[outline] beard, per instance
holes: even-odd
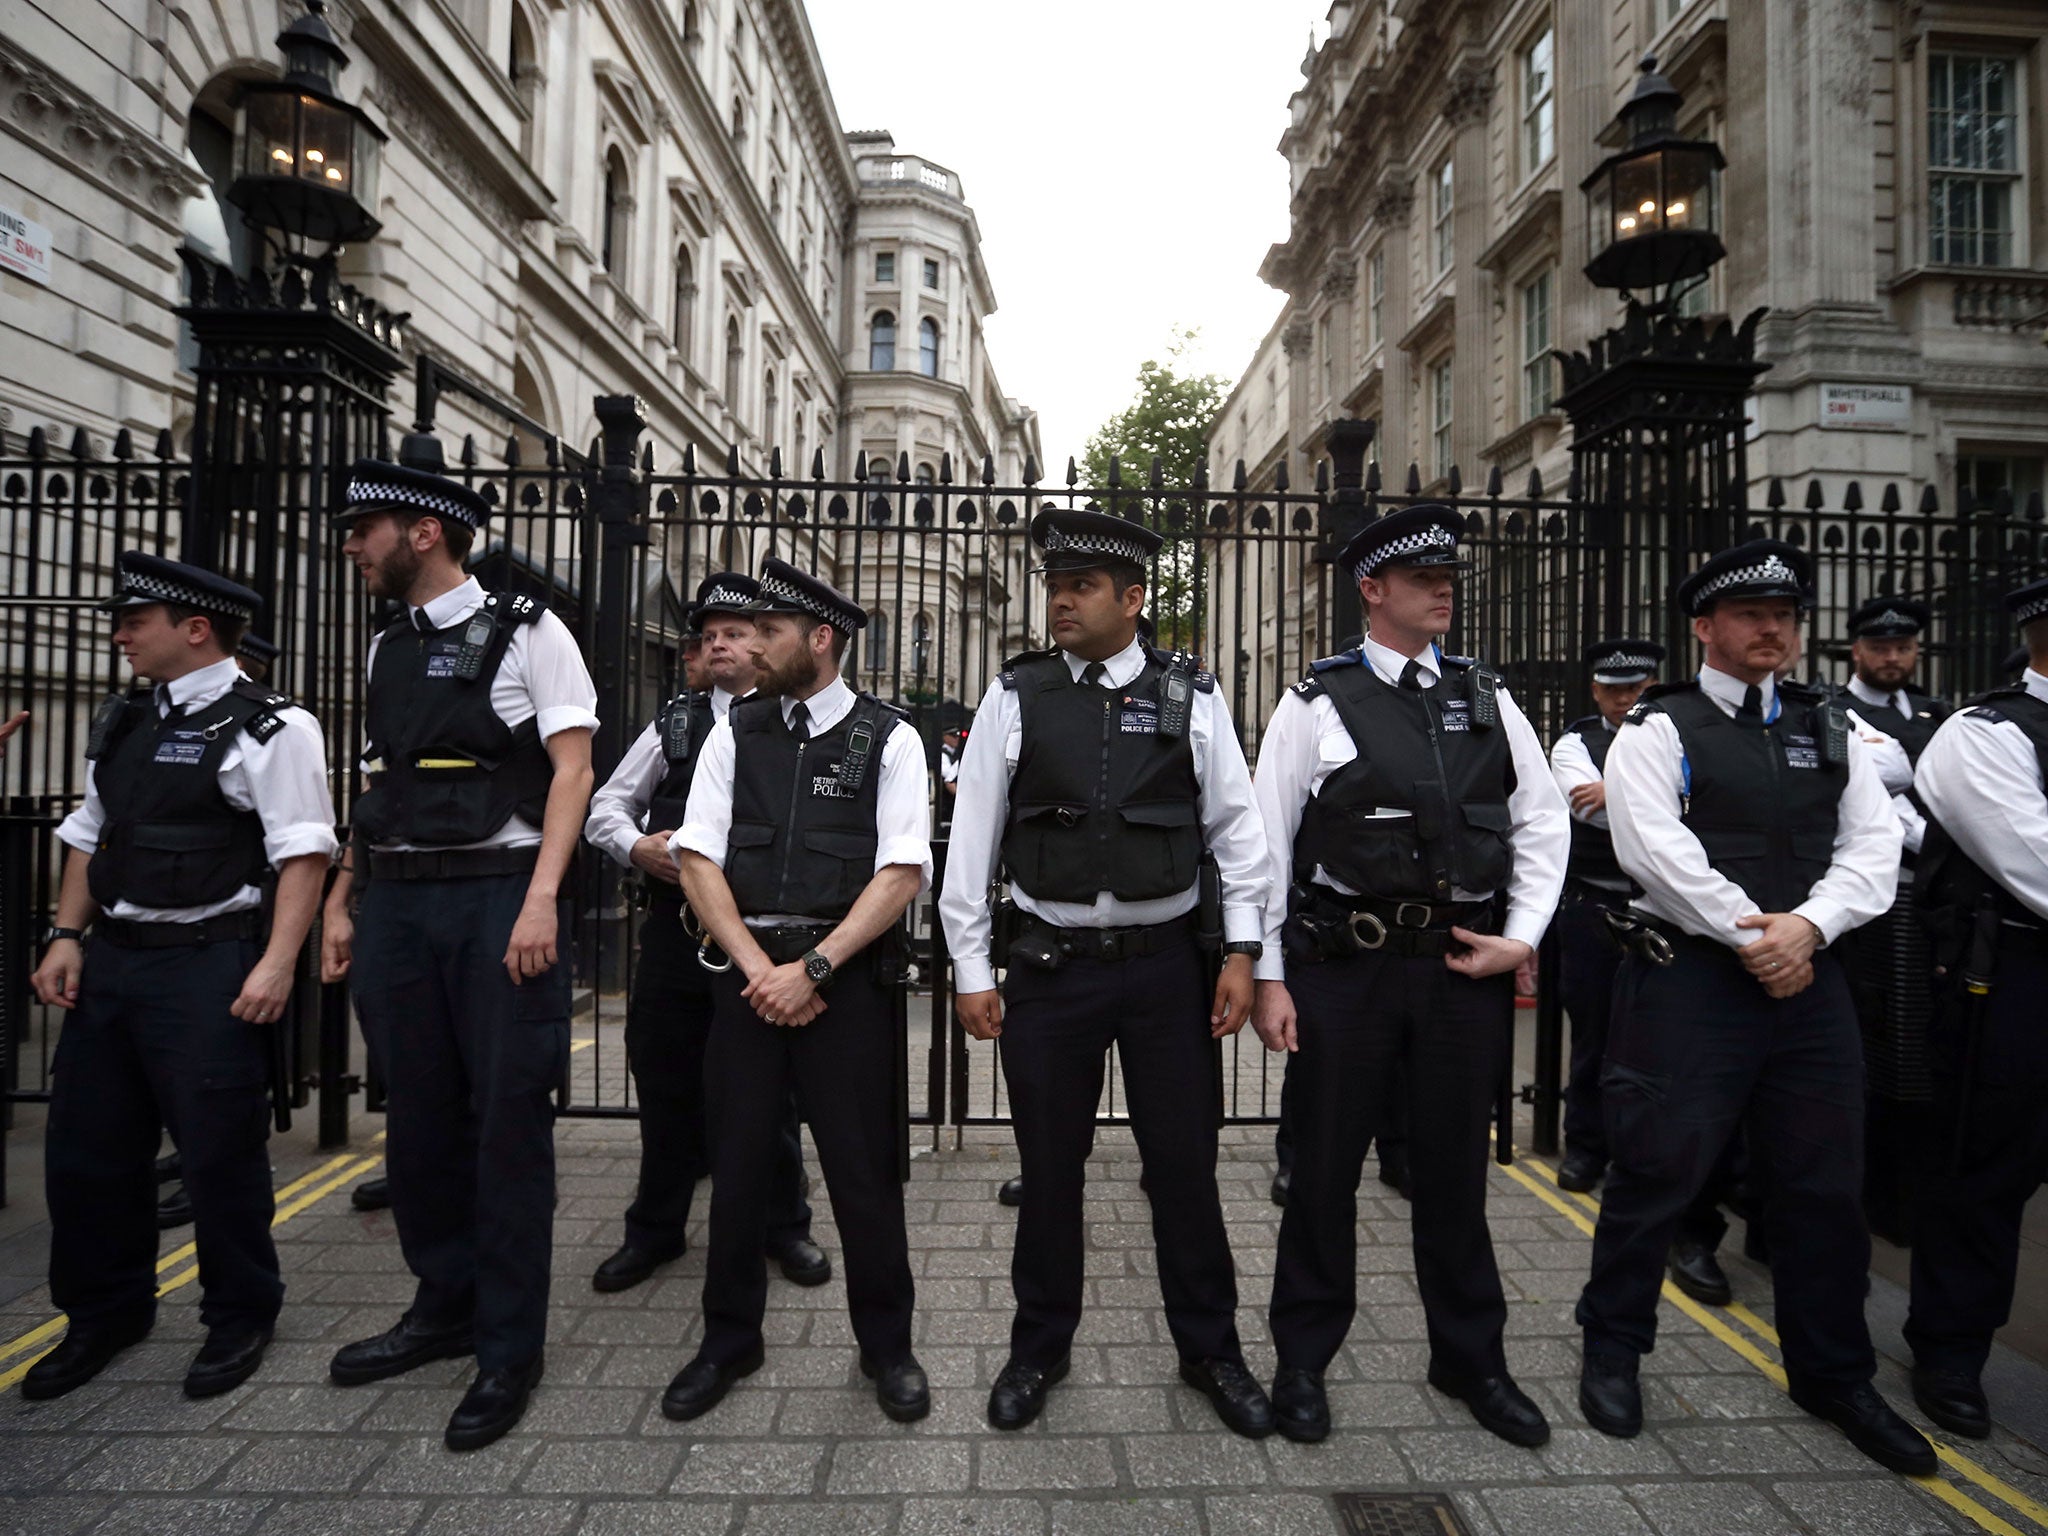
[[[385,557],[370,568],[366,583],[372,595],[402,601],[414,585],[421,567],[420,557],[408,542],[401,541]]]
[[[784,697],[810,689],[819,675],[819,659],[806,647],[778,667],[764,663],[756,670],[755,685],[758,694],[771,697]]]

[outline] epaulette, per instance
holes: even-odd
[[[1998,686],[1977,695],[1965,703],[1962,712],[1971,717],[1994,723],[2004,723],[2010,718],[1994,701],[2005,698],[2023,695],[2028,692],[2023,681]]]
[[[1582,727],[1590,727],[1601,722],[1603,717],[1596,714],[1581,717],[1569,723],[1564,729],[1568,732],[1576,732]]]
[[[517,624],[535,623],[546,611],[546,605],[526,594],[493,592],[484,597],[484,606],[496,614],[501,614],[509,622]]]
[[[1624,724],[1639,724],[1654,714],[1661,712],[1657,706],[1660,699],[1681,693],[1697,690],[1698,685],[1696,680],[1654,684],[1647,688],[1624,717]]]
[[[1005,691],[1015,691],[1017,684],[1017,674],[1020,667],[1056,658],[1060,652],[1060,647],[1052,646],[1042,649],[1023,652],[1006,660],[999,674],[999,680]]]
[[[1823,685],[1788,678],[1777,685],[1777,693],[1798,703],[1811,704],[1821,703],[1827,700],[1831,690]]]
[[[1290,691],[1303,699],[1312,699],[1325,693],[1325,686],[1319,674],[1362,664],[1362,653],[1358,648],[1311,660],[1310,674],[1291,686]]]
[[[260,744],[266,742],[284,728],[283,710],[293,704],[290,696],[275,692],[247,678],[241,678],[231,685],[230,691],[239,697],[257,704],[259,709],[244,723],[244,732]]]
[[[1453,666],[1466,669],[1478,667],[1484,665],[1477,658],[1445,653],[1440,655],[1440,659],[1446,668]]]
[[[1190,675],[1196,689],[1205,693],[1214,691],[1217,682],[1214,674],[1205,669],[1199,659],[1191,653],[1184,650],[1170,650],[1154,645],[1148,645],[1147,649],[1151,658],[1164,668],[1179,666]]]

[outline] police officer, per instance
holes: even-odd
[[[323,975],[349,975],[364,1028],[387,1079],[389,1192],[405,1259],[419,1282],[412,1306],[389,1331],[340,1349],[329,1372],[341,1386],[385,1380],[433,1359],[475,1355],[479,1371],[443,1435],[452,1451],[488,1445],[516,1424],[543,1369],[554,1199],[553,1095],[567,1067],[570,996],[562,886],[588,806],[595,691],[570,630],[532,598],[487,593],[462,564],[489,511],[475,491],[431,471],[363,459],[356,464],[338,525],[372,595],[404,606],[370,646],[363,764],[370,786],[354,805],[355,844],[324,909]],[[361,885],[361,910],[351,923],[350,898]]]
[[[2031,654],[2020,681],[1991,691],[1942,723],[1921,756],[1914,782],[1933,823],[1919,874],[1928,885],[1927,905],[1951,937],[1940,952],[1946,973],[1935,1045],[1937,1118],[1932,1169],[1918,1201],[1906,1338],[1914,1352],[1914,1399],[1932,1421],[1956,1433],[1983,1439],[1991,1427],[1981,1376],[1995,1332],[2008,1320],[2014,1291],[2022,1212],[2048,1174],[2048,1035],[2042,1028],[2041,998],[2048,993],[2048,658],[2048,581],[2036,581],[2005,599]],[[1989,989],[1972,997],[1969,984]]]
[[[1250,1437],[1271,1433],[1272,1409],[1245,1364],[1235,1322],[1236,1282],[1215,1176],[1217,1107],[1212,1040],[1239,1030],[1249,1013],[1265,857],[1239,740],[1211,675],[1140,640],[1146,565],[1164,543],[1152,530],[1108,514],[1060,509],[1040,512],[1029,530],[1043,557],[1052,648],[1014,657],[983,698],[968,737],[941,913],[955,965],[958,1017],[976,1039],[999,1038],[1024,1179],[1012,1266],[1016,1306],[1008,1360],[994,1382],[986,1414],[996,1429],[1018,1430],[1040,1414],[1048,1389],[1064,1377],[1083,1304],[1085,1175],[1109,1047],[1115,1044],[1151,1207],[1166,1318],[1185,1381],[1209,1397],[1226,1426]],[[1219,871],[1224,959],[1212,991],[1196,941],[1199,876],[1205,850]],[[1000,860],[1021,916],[1020,935],[1005,957],[993,956],[988,888]],[[992,973],[998,957],[1009,967],[1000,997]]]
[[[707,576],[700,585],[681,640],[685,688],[663,706],[592,799],[586,837],[621,866],[640,871],[648,897],[628,1010],[626,1044],[637,1092],[642,1153],[636,1198],[625,1214],[625,1241],[594,1272],[594,1289],[610,1293],[635,1286],[684,1251],[695,1183],[709,1173],[702,1066],[712,1015],[711,974],[698,961],[700,931],[688,916],[668,843],[684,816],[695,769],[712,728],[753,685],[753,618],[747,610],[760,591],[751,577],[728,571]],[[831,1261],[811,1238],[799,1126],[792,1101],[775,1149],[766,1250],[793,1283],[816,1286],[830,1280]]]
[[[899,1028],[892,995],[906,961],[898,924],[930,879],[930,778],[922,742],[907,719],[869,694],[855,694],[840,678],[849,638],[867,623],[861,607],[827,583],[772,557],[763,565],[752,646],[757,694],[736,704],[706,737],[681,826],[670,842],[687,900],[711,939],[704,958],[722,967],[713,978],[714,1016],[703,1071],[712,1109],[713,1185],[702,1344],[663,1396],[663,1414],[681,1421],[702,1415],[763,1362],[764,1240],[769,1196],[791,1088],[815,1138],[843,1245],[852,1328],[884,1414],[903,1422],[929,1413],[929,1385],[911,1349],[914,1294],[898,1165]]]
[[[54,1061],[46,1144],[51,1296],[71,1320],[65,1340],[25,1374],[23,1396],[53,1399],[91,1380],[115,1355],[150,1332],[156,1308],[155,1160],[162,1126],[178,1146],[196,1228],[206,1340],[184,1379],[189,1398],[228,1392],[258,1369],[285,1291],[269,1229],[274,1210],[267,1155],[270,1034],[283,1014],[336,842],[321,729],[309,714],[240,675],[233,648],[261,601],[250,589],[196,566],[130,552],[118,559],[114,638],[143,685],[106,701],[92,723],[85,801],[57,829],[68,848],[56,921],[32,982],[40,999],[67,1012]],[[265,938],[262,887],[276,869],[274,912]]]
[[[1874,1357],[1863,1311],[1870,1243],[1862,1215],[1863,1077],[1854,1013],[1832,942],[1891,905],[1898,870],[1899,828],[1863,743],[1820,693],[1775,679],[1809,599],[1809,559],[1790,544],[1759,539],[1715,555],[1679,584],[1676,596],[1706,654],[1697,681],[1652,688],[1629,714],[1606,759],[1607,807],[1617,861],[1639,885],[1602,1075],[1612,1160],[1589,1275],[1576,1312],[1586,1334],[1579,1404],[1594,1428],[1628,1438],[1642,1425],[1637,1360],[1654,1346],[1659,1280],[1677,1216],[1699,1193],[1738,1127],[1747,1121],[1773,1263],[1780,1333],[1792,1400],[1842,1429],[1863,1453],[1898,1472],[1932,1473],[1934,1452],[1873,1390]]]
[[[1438,649],[1451,624],[1460,521],[1450,506],[1424,503],[1380,517],[1346,544],[1338,566],[1357,583],[1368,622],[1360,648],[1317,662],[1282,698],[1262,743],[1255,787],[1274,867],[1254,1024],[1269,1049],[1298,1051],[1294,1175],[1281,1225],[1269,1317],[1279,1362],[1272,1395],[1281,1433],[1302,1442],[1324,1439],[1331,1426],[1323,1376],[1356,1315],[1356,1195],[1365,1149],[1384,1118],[1396,1082],[1406,1094],[1416,1276],[1428,1323],[1430,1385],[1464,1401],[1480,1425],[1515,1444],[1537,1446],[1550,1437],[1545,1417],[1508,1375],[1502,1337],[1507,1311],[1485,1217],[1489,1126],[1511,1048],[1516,972],[1526,973],[1559,898],[1569,843],[1568,814],[1532,728],[1489,667]]]

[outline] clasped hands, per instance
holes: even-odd
[[[1813,921],[1797,913],[1756,913],[1738,919],[1736,927],[1746,930],[1761,930],[1763,937],[1736,950],[1746,970],[1761,983],[1769,997],[1780,998],[1794,996],[1815,980],[1811,956],[1822,946],[1823,936]]]

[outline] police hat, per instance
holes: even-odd
[[[235,650],[238,658],[267,669],[274,664],[280,654],[280,647],[268,639],[253,632],[244,632]]]
[[[2004,601],[2016,625],[2023,627],[2048,613],[2048,577],[2007,593]]]
[[[1677,604],[1688,617],[1700,617],[1722,598],[1751,597],[1788,597],[1803,607],[1810,606],[1811,563],[1805,553],[1780,540],[1759,539],[1744,543],[1710,557],[1700,568],[1681,580],[1676,591]]]
[[[853,600],[824,581],[772,556],[764,562],[759,580],[759,597],[745,605],[748,612],[803,614],[831,625],[842,634],[851,634],[865,628],[868,616]]]
[[[707,576],[699,585],[691,612],[691,628],[700,631],[706,619],[715,613],[744,616],[761,595],[760,585],[752,578],[735,571],[719,571]]]
[[[1463,569],[1471,563],[1456,554],[1463,525],[1454,508],[1443,503],[1421,503],[1384,515],[1359,532],[1344,547],[1338,558],[1338,566],[1351,572],[1354,580],[1362,580],[1392,566]]]
[[[1034,517],[1028,533],[1043,555],[1037,571],[1058,571],[1097,568],[1113,562],[1145,566],[1164,544],[1162,536],[1131,520],[1098,512],[1048,507]]]
[[[1851,638],[1900,638],[1917,636],[1931,621],[1931,610],[1927,604],[1894,596],[1880,596],[1864,603],[1850,615],[1848,626]]]
[[[134,551],[125,551],[118,556],[115,593],[97,606],[109,611],[154,604],[174,604],[214,616],[252,623],[263,599],[252,589],[198,566]]]
[[[1624,638],[1604,640],[1587,647],[1583,657],[1592,672],[1593,681],[1603,684],[1626,685],[1654,677],[1665,658],[1666,652],[1664,646],[1645,640]]]
[[[478,492],[444,475],[365,457],[353,465],[343,508],[329,519],[334,527],[347,528],[365,513],[389,510],[452,520],[476,533],[488,523],[489,506]]]
[[[2028,647],[2022,646],[2014,649],[2003,658],[2000,667],[2002,673],[2016,677],[2025,672],[2030,667],[2031,655]]]

